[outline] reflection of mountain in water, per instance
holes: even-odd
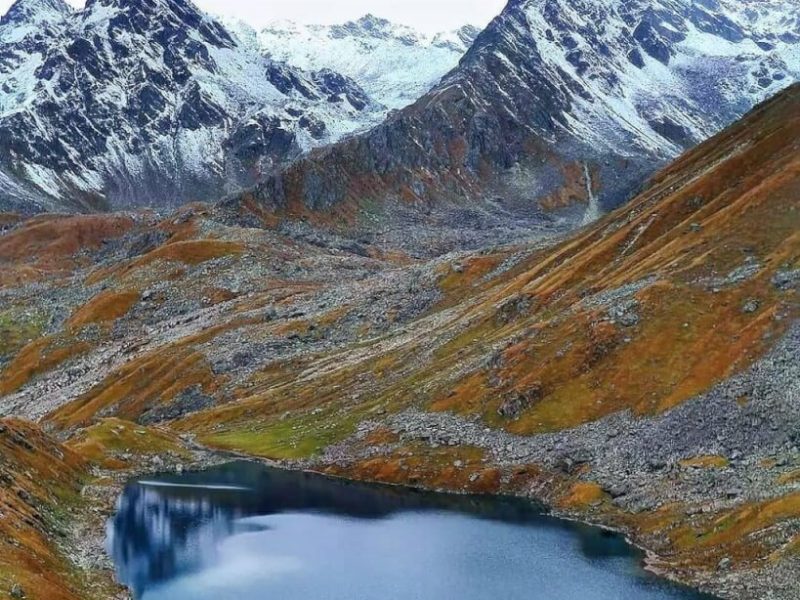
[[[214,563],[219,542],[235,533],[250,530],[253,526],[240,522],[243,517],[292,512],[310,512],[364,519],[382,519],[399,512],[426,510],[460,512],[479,518],[568,528],[579,535],[584,554],[591,556],[629,555],[631,551],[622,539],[610,537],[595,529],[582,527],[541,516],[541,508],[531,503],[512,499],[432,494],[405,489],[359,484],[314,475],[270,469],[252,463],[233,463],[209,471],[161,477],[152,484],[132,483],[127,487],[119,501],[117,514],[109,524],[108,549],[116,565],[119,580],[132,589],[137,597],[147,588],[180,575],[197,571]]]
[[[192,571],[203,565],[213,561],[217,541],[231,534],[235,526],[235,520],[245,515],[232,493],[222,502],[218,502],[212,491],[193,490],[189,495],[178,488],[157,488],[131,483],[120,498],[117,514],[109,526],[108,549],[116,565],[119,580],[139,594],[149,583],[167,580],[177,574]]]

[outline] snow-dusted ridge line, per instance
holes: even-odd
[[[556,4],[549,0],[530,0],[518,3],[530,31],[524,34],[534,39],[551,79],[576,90],[571,99],[570,117],[579,124],[592,123],[582,131],[591,143],[601,146],[609,144],[609,131],[619,130],[633,135],[639,144],[628,149],[633,154],[643,149],[673,157],[692,143],[708,138],[754,105],[776,94],[800,76],[800,6],[790,0],[707,0],[701,3],[687,0],[628,0],[569,0]],[[614,149],[624,153],[624,144]]]
[[[704,139],[800,77],[800,5],[794,0],[513,0],[473,44],[474,28],[429,37],[371,16],[337,26],[273,26],[259,32],[208,17],[187,0],[89,0],[84,10],[74,11],[61,0],[19,0],[0,23],[0,208],[31,207],[80,210],[139,205],[168,206],[191,200],[213,200],[259,182],[305,152],[381,123],[389,110],[410,104],[432,87],[427,104],[461,94],[463,102],[447,106],[449,124],[470,129],[471,162],[488,148],[490,164],[512,171],[524,156],[515,154],[529,133],[551,151],[577,163],[590,164],[592,177],[601,183],[616,176],[606,157],[639,164],[641,174]],[[304,183],[304,196],[334,197],[314,176]],[[420,125],[420,136],[442,122],[441,116]],[[536,188],[520,191],[532,199],[548,191]],[[427,141],[414,139],[407,148],[428,148]],[[559,174],[542,172],[548,186]],[[397,156],[427,166],[434,161]],[[386,165],[365,156],[365,164]]]

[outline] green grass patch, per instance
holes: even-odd
[[[0,359],[11,357],[26,344],[42,335],[47,323],[47,317],[41,312],[34,310],[28,310],[20,306],[0,310]]]
[[[69,441],[68,446],[86,460],[112,468],[115,455],[128,454],[141,457],[171,453],[188,459],[190,454],[174,435],[158,429],[141,426],[134,423],[110,417],[80,432],[79,436]]]
[[[200,436],[200,441],[210,446],[277,460],[293,460],[311,458],[322,452],[326,447],[339,442],[351,435],[363,416],[357,409],[355,413],[335,414],[328,412],[314,414],[308,413],[299,417],[291,418],[268,424],[242,424],[241,429],[234,424],[233,429]]]

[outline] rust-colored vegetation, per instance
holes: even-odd
[[[132,229],[135,223],[130,217],[122,215],[91,215],[63,216],[46,215],[28,219],[9,232],[0,236],[0,287],[16,286],[48,276],[67,273],[81,263],[80,252],[99,249],[104,241],[120,237]]]
[[[15,392],[30,381],[34,377],[46,372],[71,359],[84,353],[90,349],[91,345],[87,342],[57,335],[41,337],[25,345],[0,374],[0,396]]]
[[[89,391],[50,415],[49,419],[59,427],[65,428],[89,425],[98,414],[113,414],[123,419],[134,421],[150,409],[165,405],[172,401],[182,392],[197,385],[207,393],[212,393],[216,388],[217,383],[211,370],[201,353],[187,345],[176,345],[175,347],[146,354],[122,366]]]
[[[484,461],[483,450],[467,447],[433,449],[420,443],[401,447],[388,455],[365,460],[346,466],[332,466],[327,469],[328,473],[362,480],[401,485],[423,486],[430,488],[476,493],[498,493],[501,487],[501,473],[499,469],[487,466]]]
[[[93,285],[114,276],[120,279],[133,276],[140,271],[154,264],[165,263],[173,263],[189,266],[195,266],[215,259],[242,254],[245,250],[245,245],[240,242],[214,239],[175,239],[181,234],[174,234],[170,241],[139,257],[116,265],[96,270],[87,277],[87,285]],[[184,271],[180,271],[181,277]],[[190,235],[191,231],[185,234]]]
[[[487,367],[468,371],[444,388],[423,373],[415,373],[408,387],[421,385],[420,377],[433,389],[432,404],[436,409],[480,413],[490,421],[520,433],[568,428],[629,407],[644,415],[667,410],[753,363],[779,337],[799,307],[796,296],[777,291],[770,281],[781,265],[794,264],[800,251],[800,158],[793,149],[793,141],[800,132],[800,93],[774,101],[745,122],[702,146],[656,178],[650,190],[627,206],[544,256],[536,255],[525,270],[493,286],[477,305],[468,297],[469,285],[462,288],[468,325],[436,353],[442,363],[427,370],[431,375],[445,373],[452,360],[485,365],[478,357],[490,348],[505,347]],[[495,414],[503,398],[512,393],[523,393],[534,388],[542,391],[515,420],[505,423]],[[588,295],[624,290],[627,285],[639,285],[614,303],[581,303]],[[608,309],[629,301],[636,319],[613,318]],[[748,264],[758,265],[749,279],[725,281],[729,273]]]
[[[233,393],[235,401],[174,423],[179,430],[197,432],[206,444],[277,458],[307,458],[353,434],[359,422],[414,407],[481,417],[486,423],[522,434],[570,428],[622,410],[652,416],[675,407],[749,366],[770,349],[800,312],[797,293],[772,284],[776,272],[800,265],[800,157],[793,146],[800,135],[800,88],[758,110],[746,121],[705,144],[656,177],[649,189],[627,206],[548,251],[535,251],[509,271],[494,274],[502,256],[469,257],[441,269],[439,283],[447,300],[406,329],[413,333],[396,342],[368,338],[352,347],[269,365]],[[641,515],[609,517],[630,530],[672,541],[661,550],[675,565],[691,561],[715,569],[722,556],[745,562],[764,557],[775,549],[758,541],[772,524],[797,518],[795,497],[788,497],[687,519],[684,506],[669,506]],[[454,451],[401,443],[384,430],[371,443],[391,445],[383,455],[330,469],[332,473],[372,480],[473,491],[505,491],[508,475]],[[545,488],[553,503],[568,511],[617,514],[606,493],[583,473],[580,480],[549,482]],[[724,457],[700,456],[683,461],[684,470],[728,468]],[[541,473],[520,476],[520,481],[536,482]]]
[[[51,216],[44,215],[27,220],[18,227],[0,238],[0,260],[11,262],[35,261],[43,265],[54,264],[66,258],[70,258],[80,251],[99,248],[104,241],[121,236],[132,228],[134,222],[130,217],[119,215],[97,215]]]
[[[196,265],[207,261],[226,256],[239,254],[244,251],[244,246],[238,242],[208,239],[199,239],[174,242],[160,247],[145,256],[136,265],[143,266],[158,260],[177,262],[189,265]]]
[[[139,461],[145,458],[170,454],[185,458],[189,457],[187,452],[176,435],[162,429],[146,427],[116,418],[107,418],[81,431],[67,442],[67,446],[78,455],[90,463],[106,469],[115,470],[129,468],[131,460]]]
[[[43,434],[37,427],[14,419],[6,419],[0,421],[0,528],[0,595],[4,596],[15,586],[19,586],[26,597],[32,600],[85,600],[104,595],[88,581],[87,576],[70,563],[53,541],[62,537],[71,515],[80,502],[80,488],[85,475],[85,463],[79,456]],[[106,594],[111,594],[111,589],[105,589]]]
[[[776,539],[773,533],[778,525],[796,523],[800,517],[800,495],[796,492],[758,502],[746,502],[735,507],[687,518],[682,506],[668,505],[657,511],[622,517],[635,530],[648,535],[657,535],[665,540],[661,552],[663,561],[676,570],[686,567],[714,572],[718,570],[720,561],[724,559],[729,562],[731,568],[745,569],[777,559],[785,553],[793,551],[793,544],[775,548]]]
[[[127,314],[132,307],[138,302],[140,295],[137,291],[105,291],[94,297],[71,316],[67,323],[69,327],[75,330],[79,330],[83,327],[90,324],[97,324],[108,325]]]
[[[602,504],[608,497],[601,487],[594,483],[579,481],[570,488],[569,492],[559,503],[563,508],[574,509],[584,509]]]

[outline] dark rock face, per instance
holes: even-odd
[[[200,386],[194,386],[181,393],[174,401],[167,405],[154,407],[143,414],[139,420],[143,425],[155,424],[179,418],[187,414],[212,407],[215,403],[213,397],[204,393]]]
[[[370,100],[361,88],[356,85],[352,81],[340,74],[330,70],[325,69],[313,73],[313,80],[317,83],[319,87],[326,95],[328,102],[335,103],[339,103],[346,100],[354,107],[359,110],[362,110],[368,106]]]
[[[232,133],[227,143],[234,156],[245,162],[256,160],[259,156],[272,155],[298,155],[300,151],[295,138],[288,130],[287,123],[278,117],[261,113],[245,123],[240,124]],[[320,126],[324,129],[324,123]]]
[[[0,22],[0,210],[92,210],[145,205],[170,206],[193,200],[214,200],[235,189],[254,184],[257,178],[294,159],[311,146],[337,139],[327,123],[353,122],[368,118],[378,108],[354,82],[336,73],[309,73],[267,59],[257,51],[241,46],[225,28],[186,0],[92,0],[78,13],[60,0],[19,0]]]
[[[541,383],[535,383],[527,389],[523,391],[515,391],[510,393],[505,397],[498,410],[499,415],[507,419],[516,419],[528,409],[543,396]]]
[[[0,17],[0,25],[7,25],[32,22],[41,23],[56,19],[60,16],[65,16],[71,13],[73,9],[68,4],[62,0],[19,0],[12,5],[4,16]]]
[[[770,15],[753,2],[666,0],[512,0],[502,14],[479,36],[458,67],[427,95],[368,133],[312,154],[256,187],[253,195],[262,203],[278,210],[298,200],[313,210],[329,210],[343,203],[396,205],[402,198],[426,207],[444,201],[485,203],[486,198],[502,198],[503,207],[518,215],[542,208],[590,207],[585,218],[582,210],[568,212],[573,219],[590,219],[592,211],[617,207],[660,165],[722,128],[799,75],[788,56],[797,49],[779,39],[782,32],[770,31]],[[771,49],[737,55],[724,45],[755,39],[772,41]],[[788,2],[781,6],[793,28],[800,32],[800,8]]]

